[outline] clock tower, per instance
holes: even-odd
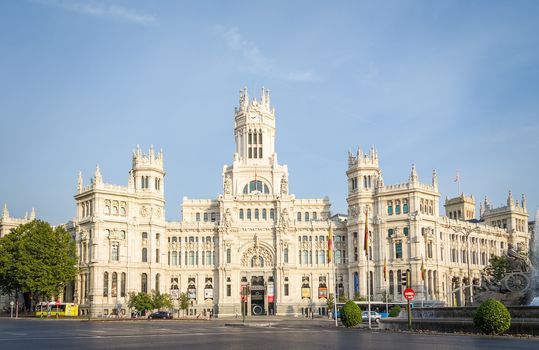
[[[287,167],[278,165],[275,150],[275,108],[270,106],[270,94],[268,89],[262,88],[260,100],[250,98],[246,87],[239,93],[239,106],[235,108],[235,147],[234,160],[232,166],[225,166],[223,170],[223,176],[225,195],[251,194],[255,193],[281,195],[280,183],[287,180]]]

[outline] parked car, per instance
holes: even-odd
[[[164,311],[159,311],[149,315],[148,318],[149,320],[154,319],[173,319],[173,317],[172,313]]]
[[[380,322],[381,316],[381,314],[377,312],[373,311],[372,310],[370,315],[371,321]],[[369,318],[368,313],[368,311],[363,311],[362,314],[362,321],[367,322]]]

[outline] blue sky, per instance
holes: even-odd
[[[215,198],[222,190],[222,165],[231,163],[234,149],[233,116],[239,89],[246,85],[257,96],[262,86],[268,87],[277,113],[277,151],[280,163],[288,164],[290,190],[298,198],[330,197],[334,212],[345,212],[347,151],[377,145],[385,184],[405,182],[415,162],[421,181],[430,182],[432,169],[437,169],[441,198],[456,195],[455,172],[461,173],[461,190],[480,199],[488,195],[494,205],[504,204],[510,188],[517,199],[526,192],[530,213],[538,209],[539,133],[539,2],[533,1],[357,1],[345,2],[303,1],[262,2],[242,1],[90,1],[37,0],[0,2],[0,102],[2,166],[0,173],[0,204],[7,203],[12,215],[20,217],[34,206],[39,217],[57,225],[72,219],[75,213],[74,198],[77,174],[80,169],[87,184],[99,162],[105,182],[126,185],[132,150],[139,143],[144,150],[152,144],[165,150],[167,220],[179,220],[182,197]]]

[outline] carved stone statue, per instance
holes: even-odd
[[[281,186],[281,195],[285,195],[288,194],[288,181],[286,175],[284,175],[281,179],[281,183],[280,188]]]
[[[528,272],[530,271],[531,263],[529,259],[526,255],[522,254],[516,250],[514,248],[512,244],[508,244],[508,250],[506,255],[509,261],[509,265],[510,270],[517,271]]]
[[[231,179],[229,175],[226,175],[224,182],[224,194],[226,195],[230,195],[232,192],[232,186]]]
[[[283,228],[287,228],[289,225],[289,219],[288,212],[286,208],[284,208],[280,216],[280,224]]]
[[[230,228],[232,223],[232,216],[229,208],[227,208],[224,215],[224,225],[226,228]]]

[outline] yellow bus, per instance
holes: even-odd
[[[61,303],[57,304],[56,302],[42,302],[37,304],[36,309],[36,316],[39,317],[50,317],[50,316],[54,317],[58,316],[61,317],[74,317],[78,316],[78,305],[73,303]]]

